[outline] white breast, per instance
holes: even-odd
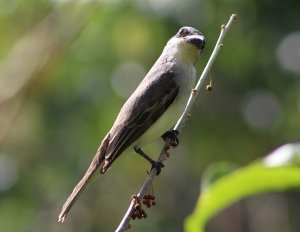
[[[177,60],[176,65],[174,70],[172,70],[175,74],[176,81],[178,82],[179,88],[179,92],[175,100],[158,120],[132,145],[139,147],[150,142],[155,139],[163,135],[166,131],[170,130],[174,126],[184,110],[192,89],[194,85],[196,72],[194,66],[192,65],[181,64],[179,65]]]

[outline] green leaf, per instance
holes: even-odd
[[[203,174],[201,186],[202,191],[203,190],[211,185],[222,177],[223,177],[231,173],[239,168],[239,166],[235,164],[227,162],[221,162],[210,165]]]
[[[233,203],[243,198],[265,192],[284,191],[288,189],[300,187],[300,169],[299,165],[300,149],[300,144],[287,144],[277,149],[264,159],[254,162],[247,166],[236,170],[228,174],[217,179],[209,185],[205,185],[205,187],[202,191],[194,211],[185,221],[185,232],[204,232],[205,225],[211,218],[223,209]]]

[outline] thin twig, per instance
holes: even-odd
[[[232,14],[226,26],[224,25],[221,26],[221,31],[217,42],[211,56],[210,57],[194,89],[193,89],[184,111],[182,115],[175,125],[174,130],[178,130],[179,131],[183,128],[184,124],[185,121],[192,107],[198,93],[203,84],[205,79],[211,68],[211,67],[217,56],[219,51],[222,47],[224,38],[227,32],[230,28],[232,24],[236,19],[236,14]]]
[[[193,89],[184,111],[173,129],[179,131],[181,131],[184,126],[186,120],[196,98],[199,91],[202,86],[207,75],[213,63],[217,56],[220,49],[223,45],[223,41],[226,34],[232,25],[232,24],[237,18],[236,14],[232,14],[227,24],[221,26],[221,31],[218,39],[214,49],[211,56],[198,81],[194,89]],[[135,200],[133,199],[130,204],[128,209],[118,227],[114,232],[121,232],[127,230],[129,227],[129,221],[130,223],[132,213],[134,209]],[[156,176],[157,172],[154,167],[149,174],[146,180],[137,195],[140,201],[147,192],[152,183],[155,176]],[[170,146],[168,145],[172,142],[168,139],[166,139],[165,144],[160,153],[159,157],[157,161],[162,162],[167,159],[167,152]]]

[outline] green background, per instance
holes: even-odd
[[[146,176],[149,165],[139,157],[129,154],[120,158],[104,176],[88,188],[73,208],[64,225],[56,222],[62,204],[88,166],[101,140],[110,128],[121,106],[156,60],[168,39],[182,26],[193,26],[205,34],[207,44],[197,68],[199,76],[218,38],[220,25],[226,23],[232,13],[238,14],[238,20],[225,38],[224,45],[211,71],[214,87],[212,92],[201,91],[192,111],[192,116],[180,136],[180,146],[171,152],[171,156],[161,174],[153,184],[158,205],[147,211],[149,219],[132,222],[133,231],[182,231],[184,219],[194,208],[200,189],[200,178],[205,169],[215,162],[226,161],[244,165],[257,158],[262,157],[283,143],[298,141],[300,133],[300,28],[299,23],[300,2],[295,0],[275,1],[200,0],[142,0],[122,1],[14,0],[10,1],[0,0],[0,231],[43,231],[47,232],[60,231],[114,231],[128,206],[131,194],[138,191]],[[209,223],[207,231],[256,232],[295,232],[299,230],[300,224],[298,217],[300,210],[299,192],[295,191],[267,194],[244,200],[223,211]],[[158,140],[143,149],[155,159],[163,143]]]

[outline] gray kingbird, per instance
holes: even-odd
[[[173,127],[183,111],[195,82],[196,74],[195,65],[205,44],[205,38],[199,31],[191,27],[182,27],[167,43],[158,59],[143,80],[122,107],[112,127],[101,143],[88,169],[83,177],[66,201],[59,216],[59,221],[63,222],[67,214],[79,195],[85,188],[95,174],[100,172],[101,174],[105,173],[114,161],[126,150],[133,149],[140,154],[142,146],[154,139],[161,136]],[[152,164],[156,163],[152,160]]]

